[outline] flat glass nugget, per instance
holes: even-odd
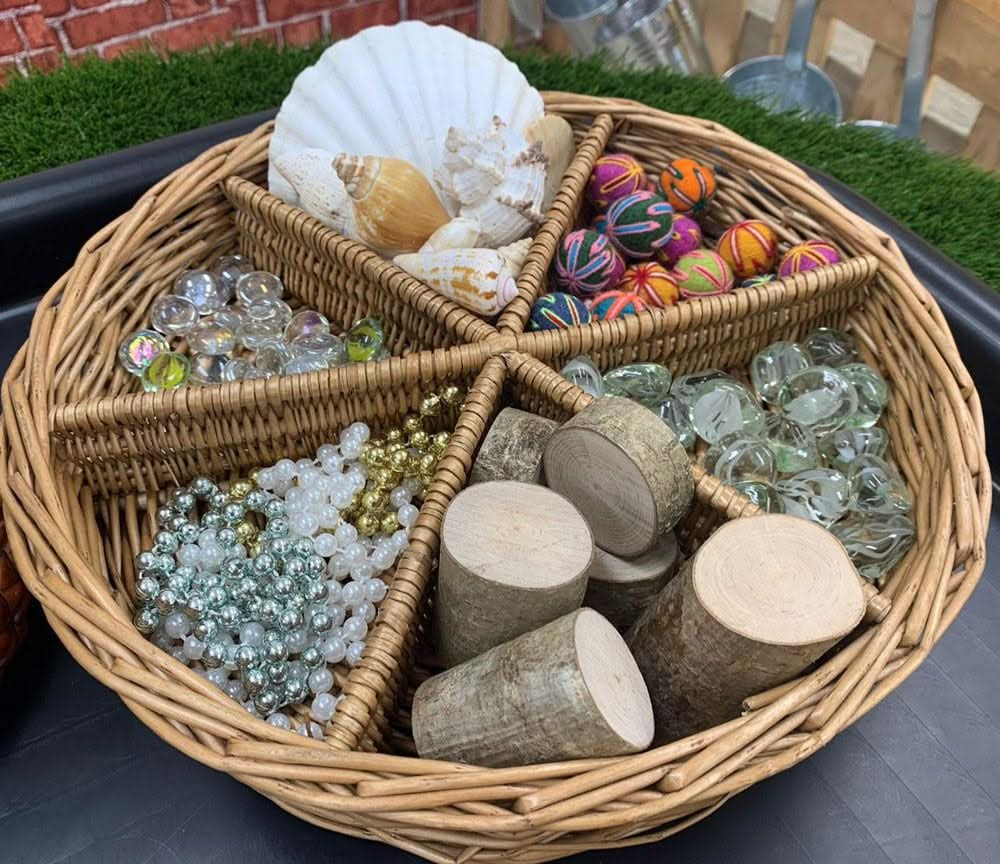
[[[207,355],[222,355],[231,353],[237,346],[237,338],[235,333],[223,323],[213,320],[205,320],[198,323],[187,335],[188,345],[192,352]]]
[[[737,434],[728,436],[710,447],[705,458],[705,468],[728,485],[751,481],[773,483],[777,476],[777,472],[774,454],[764,442],[752,437]]]
[[[853,385],[837,370],[828,367],[816,366],[801,371],[787,378],[781,387],[778,398],[778,405],[787,416],[812,430],[816,436],[844,426],[857,409],[857,394]]]
[[[863,363],[853,363],[840,367],[839,371],[854,386],[858,399],[857,411],[848,419],[847,426],[865,428],[873,426],[879,419],[888,401],[889,392],[887,383],[877,371]]]
[[[235,307],[227,306],[215,313],[209,320],[220,324],[230,329],[236,335],[237,341],[241,337],[244,318],[241,310]]]
[[[199,314],[197,308],[191,300],[175,295],[167,295],[154,301],[150,309],[151,322],[154,329],[168,336],[180,336],[185,334],[199,321]]]
[[[366,362],[376,358],[384,344],[384,331],[380,322],[376,318],[368,317],[358,321],[351,327],[346,336],[345,342],[348,358],[353,362]]]
[[[595,398],[601,398],[604,394],[604,382],[600,371],[589,357],[582,355],[571,360],[560,370],[560,374],[568,381]]]
[[[756,355],[751,362],[750,369],[753,386],[759,397],[765,401],[772,403],[776,402],[781,385],[787,377],[813,365],[812,360],[807,350],[799,343],[780,341],[771,344]]]
[[[178,276],[174,284],[174,293],[190,300],[202,316],[214,314],[224,306],[228,298],[225,290],[218,282],[213,274],[206,270],[198,269],[185,271]]]
[[[292,353],[283,341],[272,339],[262,343],[258,348],[254,363],[255,367],[259,373],[268,376],[281,374],[286,364],[292,360]]]
[[[802,341],[816,365],[838,368],[844,365],[861,361],[856,349],[855,341],[851,335],[833,328],[821,327],[807,335]]]
[[[249,259],[241,255],[230,255],[220,257],[213,266],[212,271],[223,290],[227,303],[235,294],[236,284],[241,276],[254,270],[253,266]]]
[[[246,319],[250,320],[270,323],[279,327],[283,330],[289,323],[294,315],[291,308],[285,301],[275,297],[262,297],[245,306],[243,314]]]
[[[895,467],[880,457],[869,454],[858,457],[850,466],[847,475],[850,483],[851,497],[850,508],[859,512],[872,513],[906,513],[912,508],[912,500],[905,483]]]
[[[236,297],[246,308],[262,298],[281,299],[284,293],[284,285],[278,277],[265,271],[251,271],[239,277],[236,286]]]
[[[699,385],[707,381],[716,380],[735,380],[732,376],[718,369],[704,369],[676,377],[671,386],[671,395],[680,398],[689,404],[693,405],[696,390]]]
[[[314,355],[305,355],[307,356],[294,357],[286,363],[283,369],[283,374],[290,375],[318,371],[329,368],[325,359]]]
[[[251,380],[255,378],[261,377],[254,364],[242,358],[235,358],[228,362],[223,371],[223,380],[228,381]]]
[[[168,340],[160,333],[153,330],[139,330],[126,337],[119,347],[118,356],[119,361],[130,374],[141,376],[144,369],[161,353],[169,352],[170,348]]]
[[[692,425],[697,435],[710,444],[714,444],[730,434],[756,435],[763,430],[765,421],[764,412],[748,389],[735,380],[724,378],[715,378],[704,381],[695,388],[691,409]]]
[[[653,410],[672,431],[686,450],[691,450],[695,445],[697,437],[691,422],[691,410],[688,404],[675,396],[668,396]]]
[[[868,514],[857,512],[851,512],[831,527],[831,531],[841,541],[858,571],[868,581],[878,584],[899,561],[916,539],[914,525],[907,515],[899,514]]]
[[[166,352],[159,355],[143,370],[142,381],[145,390],[151,392],[173,389],[180,387],[186,384],[190,375],[191,365],[187,356],[176,352]]]
[[[879,457],[885,454],[888,444],[888,435],[885,430],[879,427],[864,428],[845,428],[826,433],[818,437],[817,444],[819,455],[827,466],[841,471],[846,474],[850,465],[860,456],[868,454]]]
[[[827,528],[839,519],[846,512],[850,499],[849,483],[845,475],[832,469],[818,468],[804,471],[778,481],[774,486],[783,499],[786,513],[813,521]]]
[[[324,358],[330,366],[344,365],[347,361],[347,352],[343,340],[329,332],[320,331],[298,337],[289,344],[289,348],[293,356],[318,356]]]
[[[777,412],[767,412],[760,438],[768,445],[775,456],[777,471],[782,474],[793,473],[817,467],[818,463],[818,456],[816,439],[811,430],[791,418]]]
[[[275,320],[264,321],[249,319],[244,322],[240,341],[245,347],[255,350],[265,343],[271,341],[280,340],[283,334],[283,327],[279,321]]]
[[[757,481],[743,481],[732,484],[733,488],[740,492],[753,503],[768,513],[785,513],[784,500],[778,492],[771,484]]]
[[[605,394],[626,397],[643,405],[651,410],[655,410],[669,394],[673,376],[666,367],[657,363],[647,362],[623,365],[604,374],[603,378]]]
[[[286,341],[291,342],[302,336],[307,336],[319,333],[329,333],[329,320],[318,311],[306,309],[295,313],[285,328],[284,336]]]
[[[200,354],[196,353],[190,357],[191,368],[190,373],[190,381],[200,385],[207,385],[219,383],[226,380],[225,371],[230,359],[223,355]]]

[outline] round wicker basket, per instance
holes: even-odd
[[[4,672],[27,635],[27,612],[31,597],[20,578],[11,558],[5,524],[0,520],[0,681]]]
[[[983,570],[991,488],[979,399],[935,301],[914,278],[893,241],[837,204],[797,168],[712,122],[658,112],[633,102],[549,92],[546,107],[569,118],[582,144],[519,281],[519,295],[493,327],[469,316],[377,257],[271,197],[259,187],[266,161],[268,127],[216,147],[153,188],[126,214],[96,235],[40,304],[29,339],[4,379],[0,486],[14,560],[62,641],[85,669],[114,690],[153,732],[197,760],[233,775],[311,823],[388,843],[435,861],[543,861],[591,849],[649,842],[683,829],[750,785],[807,757],[889,693],[921,662],[967,600]],[[429,672],[421,664],[441,518],[465,479],[490,419],[507,403],[565,419],[591,399],[552,371],[569,357],[586,352],[604,368],[634,359],[661,360],[677,372],[708,366],[741,370],[759,348],[778,338],[795,338],[821,323],[852,328],[864,355],[891,383],[891,401],[884,420],[897,462],[914,495],[917,542],[869,605],[864,625],[805,675],[765,693],[747,694],[743,716],[639,755],[492,770],[415,758],[407,720],[412,689]],[[346,698],[319,742],[267,725],[144,639],[132,626],[134,556],[152,536],[157,497],[201,471],[222,480],[281,455],[304,455],[353,418],[383,427],[413,409],[428,386],[456,381],[469,389],[451,438],[359,665],[337,673]],[[548,261],[560,236],[578,218],[581,189],[593,160],[609,140],[652,166],[689,153],[715,164],[721,184],[709,225],[762,215],[778,225],[783,246],[815,234],[831,237],[846,254],[844,263],[755,289],[566,331],[523,333],[532,300],[544,289]],[[178,269],[232,249],[237,243],[261,265],[277,271],[300,299],[325,307],[338,321],[372,309],[385,317],[397,358],[331,372],[141,395],[115,366],[115,349]],[[721,520],[754,516],[750,503],[693,465],[698,501],[679,531],[682,548],[689,553]]]

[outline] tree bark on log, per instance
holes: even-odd
[[[469,484],[495,480],[510,480],[537,484],[543,482],[542,457],[545,445],[558,424],[553,420],[515,408],[508,407],[499,412],[483,441],[471,470]]]
[[[653,736],[653,715],[646,687],[625,642],[609,622],[593,610],[584,607],[425,681],[415,692],[412,709],[412,729],[417,751],[422,758],[451,760],[489,767],[503,767],[559,760],[620,755],[645,750]]]

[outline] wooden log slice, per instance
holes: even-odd
[[[553,433],[546,446],[543,459],[546,482],[553,489],[568,498],[587,519],[598,547],[621,557],[635,557],[648,551],[661,536],[673,527],[690,506],[693,494],[693,483],[688,455],[670,429],[656,415],[637,403],[621,397],[603,397],[594,401]]]
[[[609,622],[593,610],[584,607],[425,681],[415,692],[412,709],[412,731],[418,754],[424,758],[453,760],[492,768],[588,757],[613,756],[641,751],[649,745],[653,734],[653,714],[645,684],[625,642]]]
[[[542,457],[545,445],[558,424],[553,420],[508,406],[499,412],[483,441],[470,473],[469,485],[494,480],[510,480],[537,484],[543,482]]]
[[[646,682],[653,700],[657,742],[673,740],[710,727],[738,716],[743,698],[795,678],[859,624],[865,611],[865,597],[858,576],[841,544],[827,530],[800,518],[783,515],[764,515],[727,522],[712,535],[644,611],[626,637]]]
[[[492,481],[471,486],[456,496],[445,514],[434,613],[438,657],[443,666],[455,665],[577,609],[582,601],[593,553],[593,538],[585,520],[569,501],[546,487],[510,481]]]
[[[588,572],[587,588],[583,604],[601,613],[619,630],[624,630],[632,624],[644,608],[676,573],[680,557],[677,541],[673,532],[666,532],[646,554],[633,559],[623,559],[595,547],[594,560]]]

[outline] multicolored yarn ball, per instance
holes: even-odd
[[[767,273],[750,277],[742,281],[739,288],[753,288],[763,286],[776,280],[777,276],[773,273]]]
[[[560,292],[554,292],[542,296],[534,303],[529,320],[529,329],[534,331],[560,329],[591,322],[593,317],[591,312],[583,301],[569,294]]]
[[[643,259],[653,257],[670,239],[673,222],[673,209],[661,195],[647,191],[639,191],[617,200],[607,209],[608,235],[619,250],[629,257]]]
[[[587,200],[596,208],[603,210],[616,200],[644,188],[646,176],[641,164],[631,155],[611,153],[601,156],[595,162],[586,191]]]
[[[628,268],[618,286],[618,290],[638,295],[648,307],[661,308],[672,305],[680,299],[679,288],[671,273],[660,264],[653,262],[641,262]]]
[[[781,260],[778,269],[778,275],[783,278],[796,273],[803,272],[838,263],[841,259],[839,252],[829,241],[818,239],[810,239],[790,248]]]
[[[596,231],[601,234],[607,234],[608,222],[607,215],[602,213],[594,218],[591,225],[592,230]]]
[[[720,236],[717,246],[717,251],[731,268],[737,278],[747,278],[770,272],[774,269],[777,256],[777,234],[771,226],[760,220],[746,220],[734,224]]]
[[[635,314],[645,310],[646,306],[642,299],[636,294],[618,290],[612,290],[596,295],[591,302],[591,312],[594,318],[600,320],[611,320],[626,315]]]
[[[658,261],[671,268],[681,256],[702,246],[703,238],[701,227],[695,220],[688,216],[675,214],[670,239],[659,251],[657,255]]]
[[[727,293],[733,289],[734,278],[729,266],[719,254],[707,249],[699,249],[682,256],[678,261],[672,274],[679,287],[682,298],[696,298]]]
[[[713,170],[709,166],[690,158],[679,158],[670,163],[660,176],[660,186],[669,203],[680,213],[698,214],[707,209],[716,191],[716,180]]]
[[[624,272],[626,264],[607,236],[588,229],[581,229],[568,233],[557,250],[553,266],[555,282],[560,289],[576,296],[586,298],[616,286]]]

